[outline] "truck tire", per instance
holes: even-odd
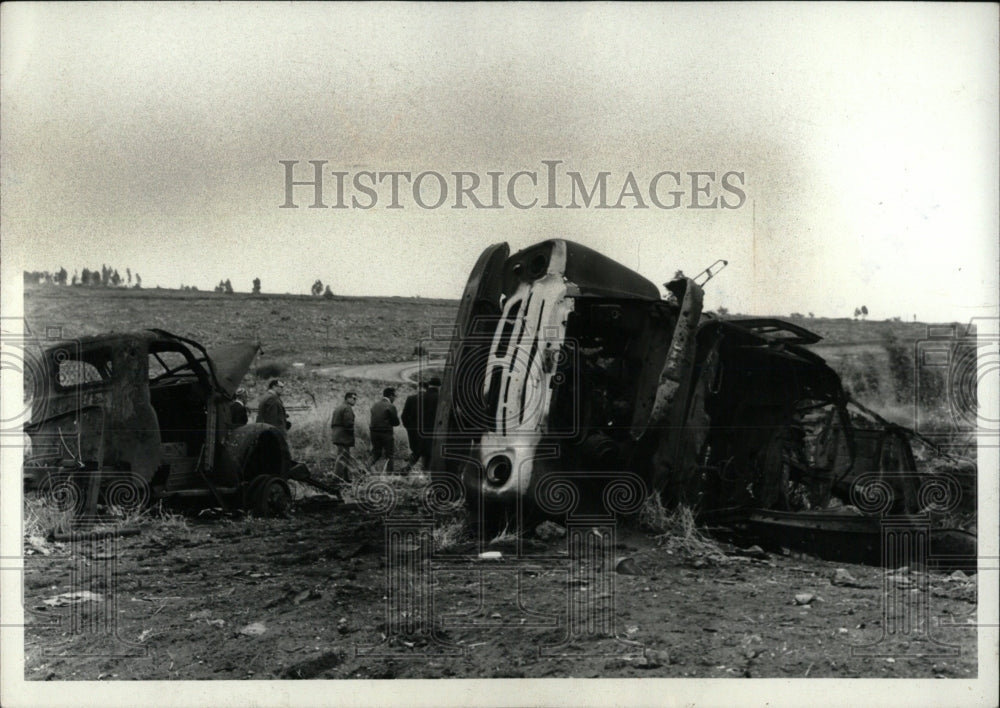
[[[291,504],[291,493],[285,481],[277,477],[267,475],[255,478],[251,485],[251,501],[255,514],[262,517],[287,517]]]

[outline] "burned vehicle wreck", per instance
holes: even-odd
[[[851,505],[857,479],[887,481],[892,490],[889,510],[900,513],[917,511],[908,474],[917,468],[904,431],[852,403],[836,372],[807,347],[821,337],[794,324],[772,319],[721,319],[702,312],[703,290],[693,279],[681,278],[666,284],[666,298],[652,282],[598,252],[566,240],[548,240],[511,255],[507,243],[492,246],[482,253],[468,280],[451,341],[434,429],[433,469],[441,483],[460,486],[469,507],[483,519],[519,516],[548,508],[554,478],[574,485],[577,499],[602,501],[606,485],[624,477],[641,481],[643,495],[656,491],[667,505],[687,504],[704,518],[747,519],[758,510],[798,514],[827,507],[833,497]]]
[[[303,467],[292,462],[284,432],[265,424],[233,425],[229,414],[233,395],[259,350],[253,343],[227,345],[209,351],[196,342],[159,329],[87,337],[51,346],[41,354],[36,373],[38,392],[32,402],[32,418],[25,430],[30,439],[30,453],[25,460],[26,484],[32,483],[81,516],[94,517],[99,505],[138,508],[157,500],[200,499],[225,508],[248,508],[262,514],[284,513],[290,501],[289,478],[303,475]]]

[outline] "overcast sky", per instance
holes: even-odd
[[[707,288],[707,305],[745,313],[847,316],[864,303],[874,318],[948,320],[995,314],[998,296],[998,156],[997,13],[996,5],[803,5],[538,6],[127,4],[51,4],[2,6],[2,242],[5,271],[95,268],[105,264],[140,272],[144,285],[212,287],[223,278],[243,292],[260,276],[265,292],[305,293],[318,277],[338,294],[458,297],[475,258],[487,244],[507,240],[514,251],[544,238],[565,237],[601,250],[660,284],[680,268],[692,275],[721,257],[731,264]],[[400,182],[400,209],[391,209],[389,181],[378,184],[374,209],[353,208],[371,200],[351,186],[357,172],[436,172],[448,180],[449,195],[440,208],[421,209],[405,179]],[[545,160],[559,160],[556,203],[570,204],[571,170],[589,187],[606,171],[609,208],[548,209]],[[324,203],[337,202],[334,172],[346,172],[345,209],[312,209],[313,187],[294,187],[295,209],[285,209],[285,169],[280,160],[297,160],[295,179],[312,179],[310,160],[324,160]],[[481,202],[492,200],[488,172],[500,172],[500,209],[455,208],[455,171],[475,173]],[[684,192],[676,210],[650,204],[649,183],[660,172],[678,172],[659,181],[660,202],[674,189]],[[518,210],[507,199],[506,182],[518,170],[538,173],[518,180],[514,197],[537,205]],[[716,172],[700,179],[709,191],[693,197],[690,172]],[[419,192],[432,205],[439,187],[432,174]],[[619,198],[631,171],[640,194]],[[688,208],[719,198],[715,209]]]

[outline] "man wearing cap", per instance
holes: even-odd
[[[335,451],[334,473],[346,481],[350,481],[350,469],[351,449],[355,444],[355,414],[353,408],[357,400],[357,394],[349,390],[344,396],[343,402],[334,410],[331,420],[331,436]]]
[[[405,476],[422,455],[423,437],[419,428],[422,399],[429,385],[427,381],[420,381],[419,392],[409,395],[404,404],[401,416],[401,422],[407,433],[410,455],[401,473]]]
[[[372,449],[372,466],[384,455],[387,459],[386,472],[393,473],[393,457],[395,448],[393,428],[401,424],[393,402],[396,396],[394,388],[388,387],[383,390],[383,398],[379,401],[372,405],[370,413],[370,433]]]
[[[274,426],[283,433],[291,427],[281,396],[284,389],[284,383],[278,379],[272,379],[268,384],[267,391],[258,403],[257,423],[264,423]]]

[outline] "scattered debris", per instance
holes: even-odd
[[[85,531],[87,532],[70,532],[54,531],[50,534],[50,538],[54,541],[65,542],[77,542],[84,538],[90,539],[110,537],[127,537],[139,535],[141,531],[139,528],[131,527],[117,527],[108,529]]]
[[[908,588],[913,584],[907,575],[895,574],[889,574],[887,577],[887,581],[902,588]]]
[[[312,658],[295,663],[281,671],[280,677],[284,679],[311,679],[330,669],[342,664],[345,656],[342,651],[336,650],[325,652]]]
[[[314,588],[309,590],[304,590],[295,595],[292,601],[294,605],[298,605],[308,600],[319,599],[322,597],[322,593]]]
[[[644,654],[635,664],[636,668],[647,669],[658,668],[671,663],[670,658],[669,650],[661,650],[647,649]]]
[[[308,589],[300,590],[290,585],[286,585],[283,594],[265,605],[263,609],[269,609],[288,602],[298,605],[307,600],[318,599],[322,597],[322,593],[316,589]]]
[[[758,545],[753,545],[744,549],[737,547],[733,555],[764,560],[769,558],[769,554]]]
[[[249,636],[259,636],[265,633],[267,630],[266,626],[260,622],[256,622],[245,626],[239,630],[239,634]]]
[[[52,552],[44,538],[34,535],[26,537],[25,542],[30,548],[26,550],[26,555],[37,552],[47,556]]]
[[[837,568],[830,576],[830,580],[833,585],[849,587],[866,587],[864,584],[860,583],[845,569],[841,568]]]
[[[59,607],[86,602],[101,602],[105,599],[102,594],[84,590],[80,591],[63,593],[47,599],[42,602],[47,605],[54,607]]]
[[[616,563],[616,572],[625,575],[646,575],[637,565],[633,558],[629,557],[619,559]]]
[[[549,541],[558,538],[564,538],[566,535],[566,529],[555,522],[549,521],[544,521],[536,527],[535,532],[536,537],[543,541]]]

